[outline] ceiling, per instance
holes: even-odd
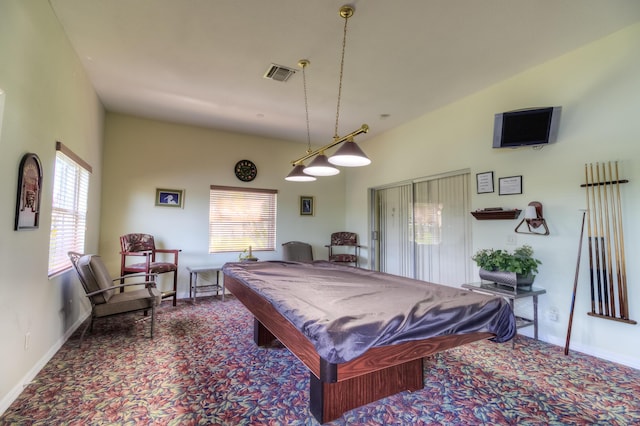
[[[338,134],[342,136],[367,123],[371,130],[365,137],[371,137],[604,36],[640,20],[640,1],[636,0],[400,0],[311,1],[286,0],[49,0],[107,111],[306,143],[307,134],[302,73],[296,63],[302,58],[311,61],[306,71],[311,139],[312,145],[323,145],[333,140],[344,20],[338,13],[340,6],[350,3],[355,9],[354,17],[349,18]],[[276,82],[262,77],[272,63],[299,70],[286,82]]]

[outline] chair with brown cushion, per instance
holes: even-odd
[[[325,246],[329,251],[329,261],[341,263],[351,263],[358,267],[359,265],[359,257],[360,247],[356,233],[342,231],[344,232],[335,232],[331,234],[331,243]]]
[[[83,255],[75,252],[69,252],[68,254],[77,273],[80,281],[91,303],[92,309],[90,320],[83,330],[80,339],[80,346],[88,328],[93,329],[94,319],[127,314],[144,310],[145,316],[150,309],[151,313],[150,338],[153,338],[155,322],[155,307],[161,303],[161,293],[155,286],[155,282],[147,280],[114,285],[121,277],[112,280],[100,256],[92,254]],[[142,289],[123,292],[116,291],[129,286],[139,286],[144,285]],[[141,274],[139,278],[144,278],[146,274]]]
[[[152,234],[133,233],[124,235],[120,237],[121,251],[121,270],[120,275],[123,277],[129,274],[140,273],[145,273],[149,276],[173,272],[173,289],[169,291],[162,291],[162,298],[173,297],[173,306],[176,306],[177,298],[177,289],[178,259],[179,249],[157,249]],[[161,256],[165,256],[165,260],[169,261],[161,261]],[[144,261],[140,262],[142,256]],[[130,258],[134,259],[132,264]],[[157,257],[158,254],[162,255]]]
[[[288,261],[308,262],[312,262],[313,260],[312,246],[308,243],[297,241],[290,241],[282,244],[283,250],[283,260]]]

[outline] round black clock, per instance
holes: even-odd
[[[241,160],[236,163],[234,170],[236,177],[240,180],[245,182],[249,182],[255,179],[257,175],[257,167],[252,161],[248,160]]]

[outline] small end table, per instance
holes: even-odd
[[[545,289],[537,287],[531,287],[525,290],[517,287],[505,286],[492,282],[477,282],[464,284],[460,287],[476,292],[497,296],[501,296],[507,298],[515,316],[514,303],[516,299],[531,297],[533,298],[533,319],[515,315],[517,329],[533,325],[534,329],[534,338],[538,340],[538,296],[547,293]],[[515,338],[512,342],[512,347],[515,347]]]
[[[215,291],[217,296],[221,290],[222,295],[221,299],[224,303],[225,297],[225,288],[224,281],[221,276],[222,274],[222,265],[213,265],[209,266],[189,267],[186,268],[189,273],[189,296],[192,300],[192,303],[195,303],[198,292],[210,292]],[[212,273],[215,277],[215,281],[210,281],[210,284],[202,285],[198,285],[198,276],[206,273]]]

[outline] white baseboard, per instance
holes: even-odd
[[[640,361],[638,358],[634,358],[602,350],[588,346],[577,344],[569,344],[569,352],[573,351],[578,352],[623,365],[640,370]],[[564,348],[566,342],[563,340],[555,338],[549,339],[541,339],[548,343]]]
[[[19,396],[22,392],[53,357],[62,346],[85,320],[88,318],[91,312],[90,311],[78,319],[67,331],[44,355],[29,371],[20,381],[0,402],[0,416],[4,413]]]

